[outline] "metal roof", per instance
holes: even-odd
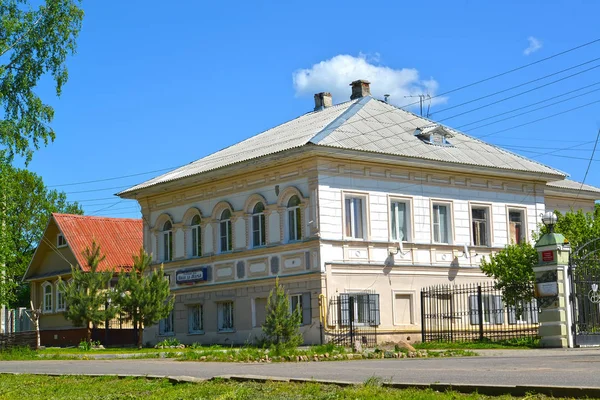
[[[571,189],[577,191],[581,190],[591,192],[600,193],[600,188],[578,182],[572,180],[564,179],[566,180],[555,181],[547,183],[547,186],[552,187],[563,189]]]
[[[184,166],[118,193],[122,195],[142,189],[268,155],[303,146],[310,143],[318,146],[347,149],[466,165],[554,175],[565,176],[562,172],[530,159],[503,149],[444,126],[453,136],[449,141],[451,146],[440,146],[424,142],[414,135],[415,129],[429,127],[437,123],[368,96],[304,115]]]

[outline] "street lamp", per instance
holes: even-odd
[[[548,211],[542,215],[542,223],[546,226],[548,227],[549,233],[554,233],[554,227],[557,222],[557,217],[552,211]]]

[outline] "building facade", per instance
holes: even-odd
[[[328,93],[315,94],[315,111],[171,172],[121,192],[120,197],[136,199],[142,207],[145,248],[153,254],[155,263],[163,263],[176,299],[173,315],[144,331],[145,339],[155,342],[173,335],[184,343],[237,344],[259,340],[268,296],[277,276],[287,289],[292,306],[302,309],[302,330],[306,344],[327,341],[327,331],[351,317],[359,325],[376,327],[380,340],[420,340],[420,288],[433,285],[486,281],[479,267],[481,259],[513,242],[529,241],[547,207],[565,209],[567,199],[579,194],[569,207],[591,209],[600,189],[565,180],[564,173],[483,142],[370,97],[367,81],[356,81],[350,101],[334,106]],[[348,316],[349,310],[331,307],[352,297],[354,315]]]

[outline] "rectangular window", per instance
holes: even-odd
[[[484,324],[504,324],[504,304],[500,295],[482,294],[481,299],[482,314]],[[479,325],[479,300],[477,295],[469,295],[469,307],[470,323],[473,325]]]
[[[266,319],[267,298],[254,298],[254,320],[253,327],[262,327]]]
[[[302,325],[308,325],[312,323],[311,297],[310,292],[306,292],[306,293],[290,295],[290,311],[292,312],[298,308],[299,308],[302,315]]]
[[[471,207],[472,227],[472,244],[475,246],[490,246],[490,226],[489,217],[490,211],[488,207]]]
[[[66,309],[66,303],[64,291],[64,287],[65,283],[63,282],[58,282],[56,285],[56,311],[65,311]]]
[[[188,306],[188,332],[191,334],[198,334],[204,332],[203,325],[203,308],[202,304],[197,304]]]
[[[530,301],[520,301],[515,305],[508,307],[508,324],[514,324],[523,323],[538,324],[538,312],[537,301],[535,298]]]
[[[348,326],[351,320],[356,324],[360,324],[374,326],[380,325],[379,294],[369,293],[345,293],[340,295],[339,301],[340,309],[339,308],[341,325]]]
[[[440,243],[449,244],[450,242],[451,230],[450,225],[449,204],[433,204],[432,212],[433,214],[432,218],[433,238],[434,243]]]
[[[220,248],[221,252],[227,252],[232,250],[232,229],[231,220],[220,221]]]
[[[171,261],[172,259],[172,254],[173,242],[172,231],[168,231],[163,233],[163,261]]]
[[[203,256],[202,255],[202,244],[201,227],[199,226],[194,226],[191,231],[192,233],[192,256],[197,257]]]
[[[509,244],[519,244],[525,240],[525,230],[523,229],[524,219],[524,212],[521,210],[509,210]]]
[[[42,285],[43,293],[43,311],[46,312],[51,312],[53,311],[52,302],[52,286],[50,283],[46,283],[43,287]]]
[[[159,325],[159,335],[166,336],[175,334],[174,333],[174,310],[172,310],[166,318],[160,320]]]
[[[63,234],[58,234],[57,237],[57,248],[63,247],[67,246],[67,243],[65,238]]]
[[[346,237],[361,239],[365,239],[366,234],[365,233],[365,199],[362,197],[345,197],[345,233]]]
[[[252,216],[253,236],[253,247],[257,247],[264,246],[266,243],[265,214],[257,214]]]
[[[390,219],[391,239],[398,242],[405,241],[409,241],[408,232],[409,217],[408,212],[409,208],[409,204],[406,202],[396,200],[392,200],[390,204]]]
[[[233,302],[230,301],[226,302],[219,302],[217,307],[218,315],[218,332],[232,332],[234,329],[234,306]]]
[[[302,236],[301,231],[301,223],[300,225],[301,217],[301,212],[300,207],[296,206],[288,209],[288,235],[290,241],[295,241],[300,240]]]

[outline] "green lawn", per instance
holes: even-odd
[[[346,387],[313,383],[278,383],[274,382],[262,383],[215,380],[199,383],[171,383],[166,380],[150,380],[142,378],[130,378],[102,377],[98,378],[75,376],[51,377],[40,375],[5,375],[0,375],[0,398],[6,399],[138,399],[136,398],[165,400],[172,399],[299,399],[316,400],[323,399],[437,399],[441,400],[452,399],[515,399],[509,396],[491,397],[474,394],[466,395],[453,392],[440,393],[430,390],[419,390],[415,389],[401,390],[382,387],[381,380],[375,378],[368,380],[365,384]],[[532,395],[525,398],[529,400],[550,399],[542,395]]]
[[[417,343],[413,345],[416,349],[524,349],[539,348],[539,338],[526,337],[524,338],[520,338],[497,341],[492,341],[486,340],[480,341],[446,342],[433,342]]]

